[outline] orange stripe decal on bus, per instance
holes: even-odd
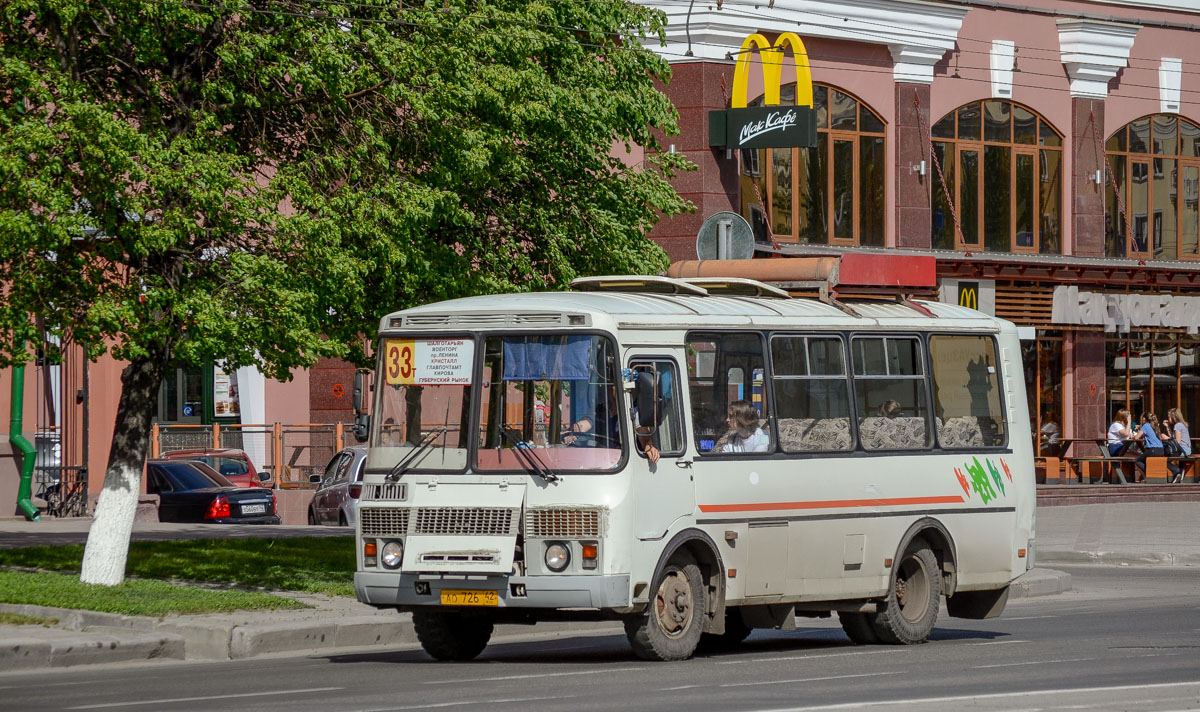
[[[700,511],[706,513],[820,509],[839,508],[942,504],[956,504],[964,502],[965,498],[960,495],[874,499],[817,501],[800,502],[747,503],[743,504],[717,504],[699,505]]]

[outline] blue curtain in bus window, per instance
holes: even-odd
[[[553,337],[534,337],[506,338],[503,343],[504,359],[503,380],[588,380],[592,336]]]

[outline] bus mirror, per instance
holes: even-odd
[[[654,373],[647,371],[638,371],[635,389],[638,426],[653,428],[657,423],[657,408]]]
[[[353,432],[354,436],[358,442],[365,442],[368,438],[370,423],[370,416],[359,412],[355,417],[353,428]]]
[[[356,370],[354,376],[352,396],[352,405],[356,418],[356,429],[357,427],[357,416],[361,416],[363,411],[363,399],[364,373],[360,370]]]

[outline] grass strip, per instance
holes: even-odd
[[[22,604],[97,611],[129,615],[162,616],[169,614],[192,614],[249,610],[307,608],[307,604],[267,593],[236,590],[216,590],[152,580],[129,579],[114,587],[84,584],[75,575],[45,572],[0,571],[0,603]]]
[[[58,618],[49,618],[23,615],[14,613],[0,612],[0,625],[36,625],[51,626],[58,623]]]
[[[312,537],[271,539],[214,539],[131,542],[126,569],[127,575],[144,579],[163,579],[220,583],[246,587],[318,593],[337,596],[354,597],[353,576],[356,565],[352,537]],[[55,571],[79,572],[83,551],[83,545],[0,549],[0,566],[16,566]]]

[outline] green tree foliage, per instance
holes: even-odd
[[[659,270],[665,255],[644,237],[658,215],[686,208],[653,164],[628,168],[609,152],[613,146],[655,146],[654,129],[674,130],[674,110],[652,83],[669,69],[635,40],[661,31],[661,15],[621,0],[362,2],[260,0],[234,8],[217,2],[90,0],[6,0],[0,26],[0,281],[8,285],[0,314],[0,333],[8,356],[36,332],[27,315],[41,318],[48,329],[100,349],[108,339],[117,358],[165,357],[189,364],[223,358],[230,367],[257,362],[273,377],[323,356],[351,356],[357,336],[387,310],[465,294],[559,287],[577,275]]]
[[[0,9],[0,364],[26,358],[24,343],[48,332],[127,361],[110,465],[140,468],[154,396],[167,366],[222,361],[229,367],[254,364],[278,379],[325,356],[362,359],[361,339],[388,310],[468,294],[561,287],[580,274],[653,272],[666,266],[665,254],[644,237],[658,216],[688,209],[665,179],[683,160],[657,151],[656,133],[675,131],[675,110],[655,86],[670,70],[639,41],[661,36],[663,15],[622,0],[358,0],[251,0],[228,5],[216,0],[2,0]],[[647,146],[649,158],[627,167],[612,150]]]

